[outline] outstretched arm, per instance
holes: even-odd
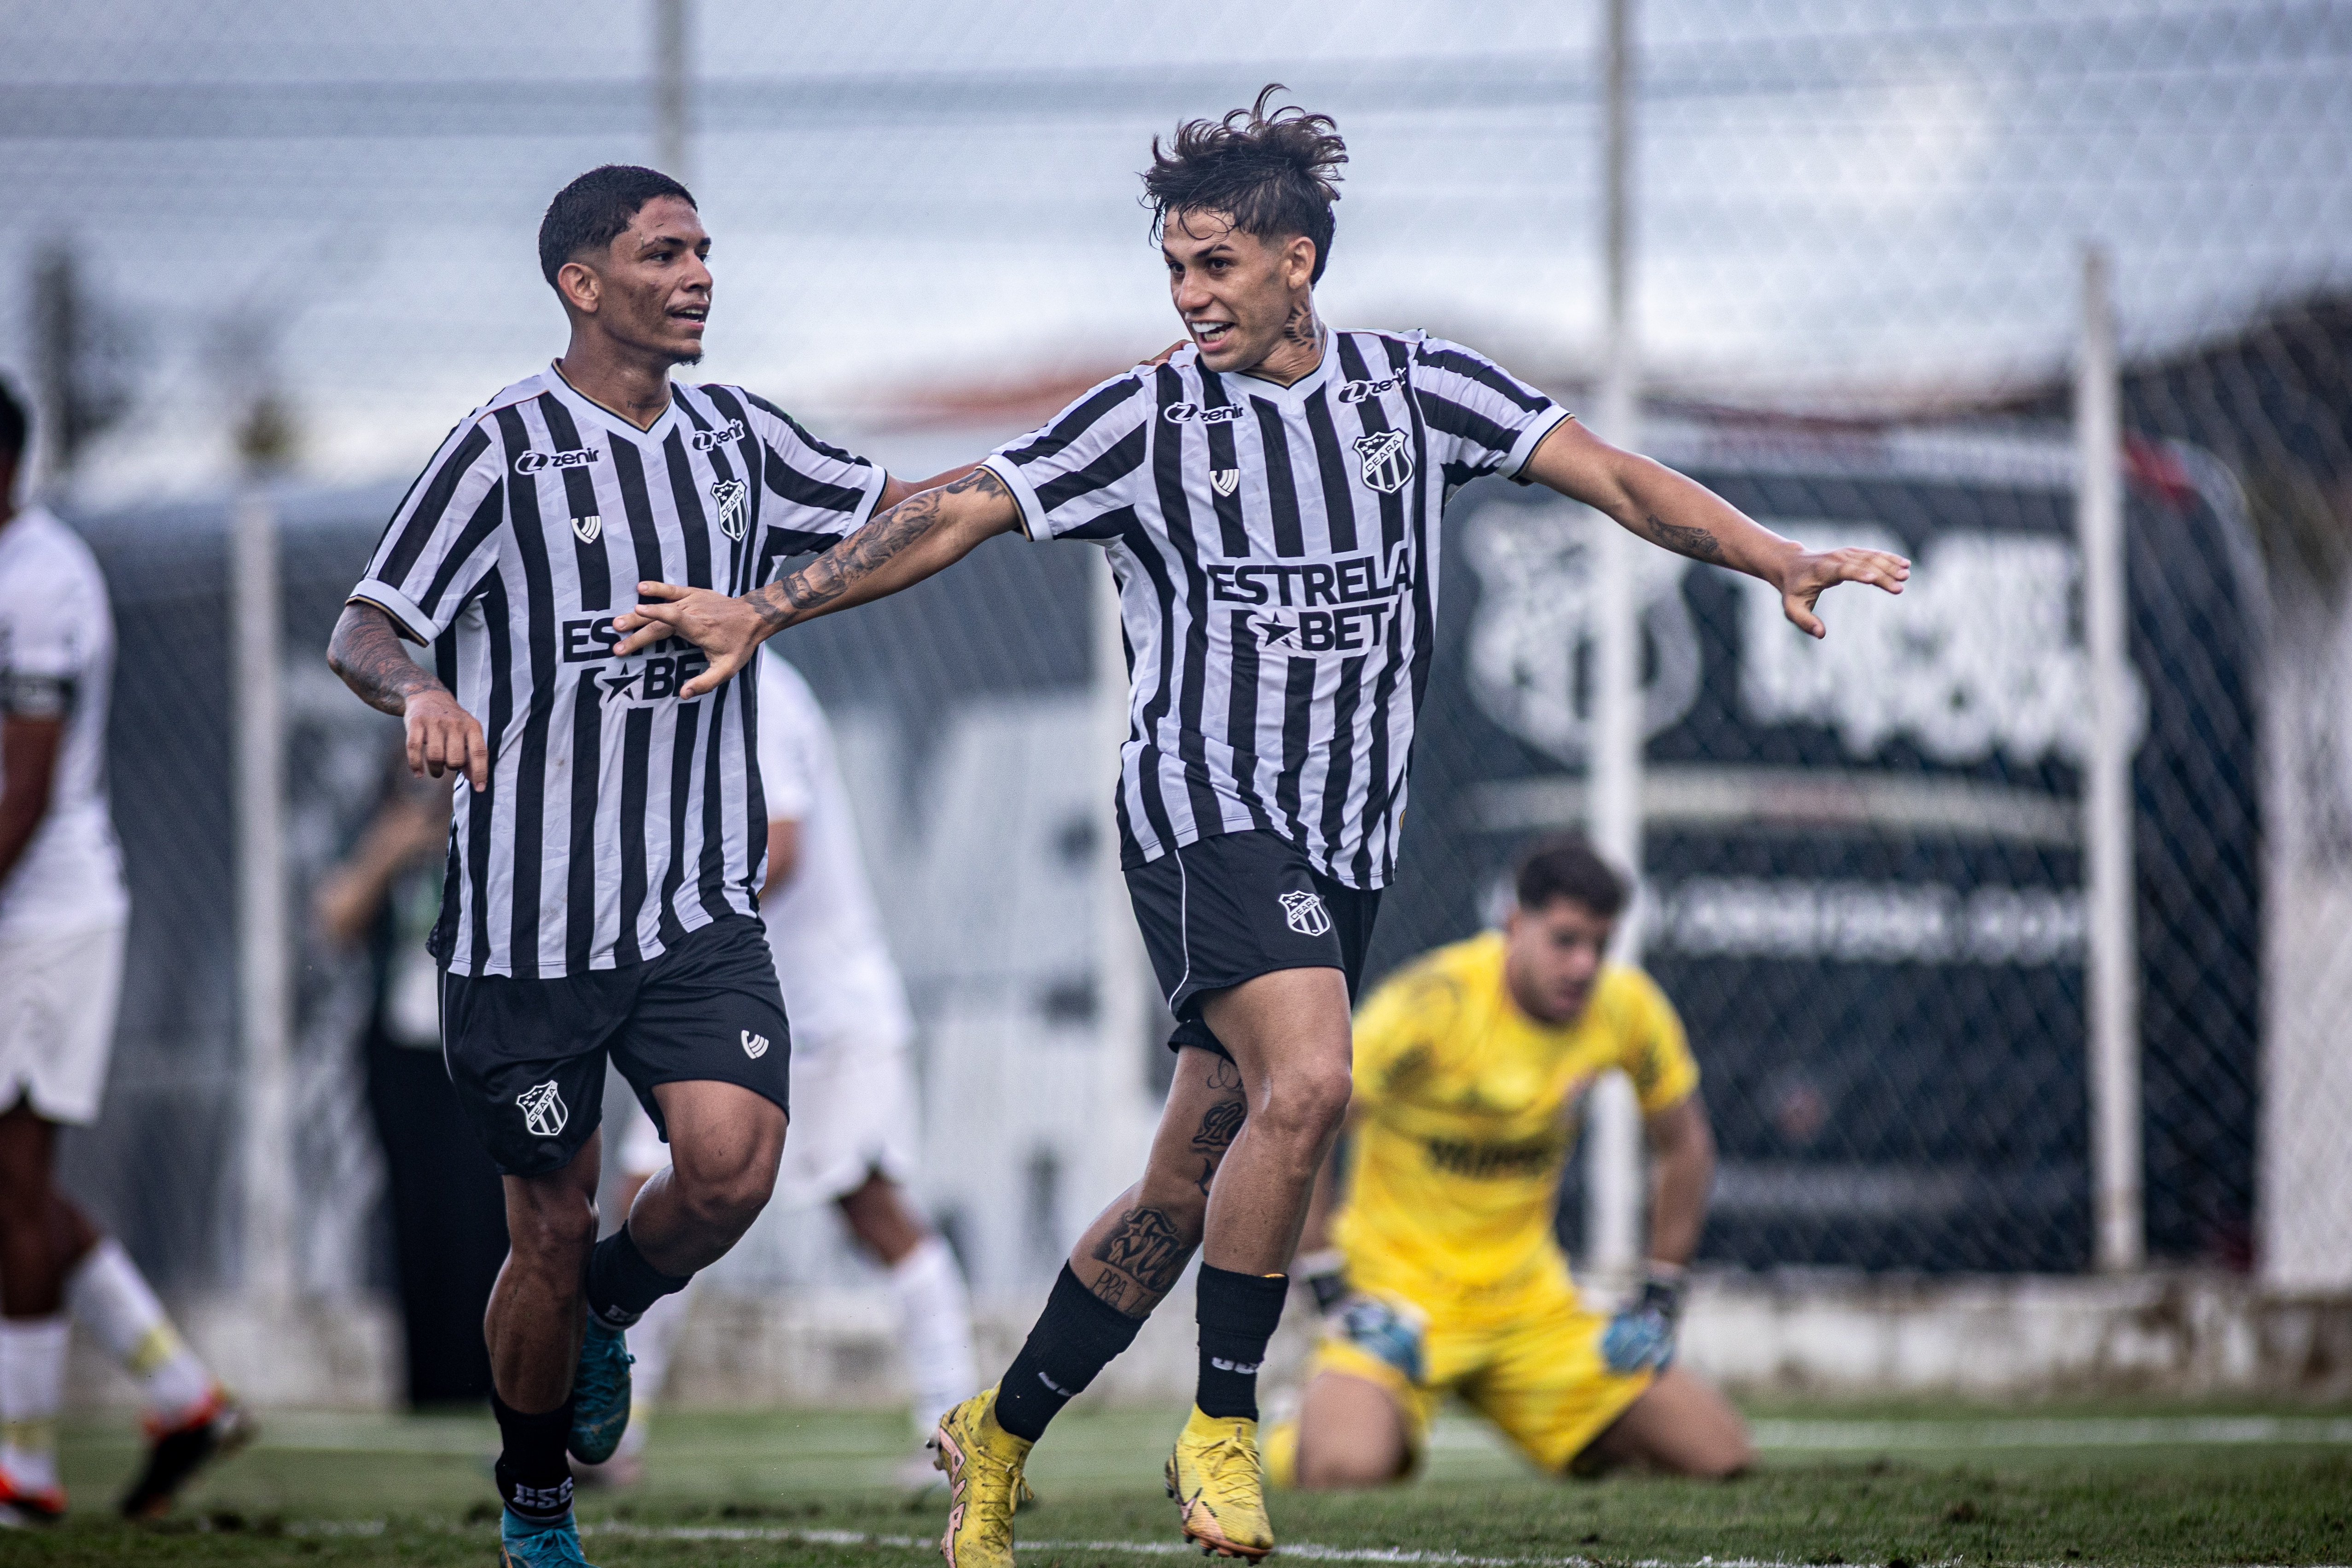
[[[977,468],[945,487],[918,493],[882,514],[800,569],[740,597],[657,582],[639,583],[639,605],[614,620],[615,629],[626,634],[614,651],[625,658],[671,636],[685,637],[705,651],[710,665],[680,690],[688,700],[718,688],[743,667],[764,639],[787,626],[895,594],[954,563],[989,536],[1012,531],[1019,521],[1018,504],[1002,479],[986,468]]]
[[[1708,1120],[1696,1092],[1645,1119],[1645,1130],[1651,1150],[1653,1169],[1648,1258],[1654,1263],[1681,1267],[1688,1265],[1701,1237],[1715,1170],[1716,1149]]]
[[[461,707],[447,688],[407,655],[391,616],[374,604],[356,600],[346,605],[332,633],[327,652],[328,663],[358,697],[378,710],[404,719],[407,764],[415,775],[440,778],[452,772],[462,772],[475,791],[487,791],[489,783],[488,748],[479,722]]]
[[[1527,460],[1525,476],[1605,513],[1627,531],[1686,557],[1729,567],[1771,584],[1780,591],[1787,618],[1810,635],[1822,637],[1827,630],[1813,609],[1822,593],[1838,582],[1864,582],[1898,595],[1910,572],[1908,560],[1887,552],[1854,547],[1815,552],[1761,526],[1700,484],[1648,458],[1615,447],[1595,436],[1578,420],[1569,418],[1553,428]]]

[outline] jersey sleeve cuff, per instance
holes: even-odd
[[[1020,521],[1024,535],[1034,542],[1050,542],[1053,536],[1035,490],[1016,465],[1001,454],[992,454],[981,464],[1003,481],[1015,499],[1020,510]]]
[[[427,645],[443,629],[396,588],[380,580],[370,579],[362,582],[348,596],[346,604],[365,603],[383,610],[393,618],[397,631],[408,639],[420,645]]]
[[[1504,478],[1524,484],[1533,481],[1522,477],[1522,470],[1538,445],[1556,428],[1571,416],[1569,411],[1554,404],[1532,421],[1522,431],[1497,471]]]
[[[888,481],[888,474],[880,466],[868,463],[869,474],[864,496],[855,511],[849,526],[844,532],[854,532],[870,521]]]

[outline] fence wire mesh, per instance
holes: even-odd
[[[1808,542],[1893,543],[1919,564],[1901,601],[1830,600],[1831,641],[1806,646],[1748,583],[1661,553],[1643,572],[1647,961],[1687,1018],[1725,1157],[1703,1258],[1718,1266],[2068,1271],[2092,1261],[2081,803],[2086,706],[2069,408],[2083,244],[2113,257],[2125,354],[2130,657],[2143,706],[2131,763],[2148,1253],[2320,1289],[2352,1286],[2343,1002],[2352,976],[2352,11],[2334,4],[1647,1],[1636,17],[1635,296],[1648,448]],[[138,913],[108,1114],[72,1147],[71,1173],[162,1280],[184,1290],[235,1285],[240,1240],[225,493],[257,473],[276,495],[283,534],[296,908],[377,804],[388,734],[320,669],[316,652],[381,519],[450,420],[562,346],[530,244],[546,197],[585,166],[657,156],[655,5],[426,1],[363,14],[287,4],[0,3],[0,207],[25,309],[0,314],[0,363],[42,399],[45,489],[98,545],[123,628],[111,774]],[[1246,102],[1268,80],[1338,119],[1353,153],[1322,310],[1341,324],[1421,326],[1467,341],[1583,407],[1601,356],[1599,15],[1588,5],[974,4],[691,7],[684,121],[667,125],[719,245],[710,376],[750,384],[906,475],[967,459],[1174,336],[1133,183],[1154,132]],[[984,1291],[1033,1286],[1097,1203],[1076,1089],[1101,1042],[1096,865],[1107,760],[1092,755],[1092,557],[999,546],[901,601],[793,634],[792,649],[841,726],[877,876],[921,1014],[935,1203]],[[1592,663],[1588,523],[1569,505],[1482,483],[1458,499],[1445,536],[1444,633],[1418,751],[1404,880],[1384,907],[1375,968],[1475,929],[1527,834],[1583,820]],[[302,947],[297,1089],[302,1279],[320,1291],[380,1286],[383,1250],[353,1051],[362,963],[310,936]]]

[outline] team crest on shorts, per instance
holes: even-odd
[[[748,522],[748,488],[742,480],[723,479],[712,482],[709,492],[719,504],[719,525],[728,538],[739,541],[744,537]]]
[[[568,1121],[568,1110],[559,1093],[557,1084],[551,1080],[532,1087],[517,1097],[516,1102],[523,1112],[528,1131],[534,1137],[551,1138],[560,1135]]]
[[[1364,435],[1352,443],[1360,457],[1363,480],[1370,488],[1383,493],[1393,493],[1402,489],[1413,473],[1413,461],[1407,446],[1408,433],[1402,429]]]
[[[1318,893],[1310,891],[1290,891],[1278,895],[1289,930],[1311,937],[1325,934],[1332,929],[1332,922],[1327,908]]]
[[[766,1053],[770,1046],[768,1038],[762,1035],[756,1035],[748,1030],[740,1031],[741,1045],[748,1058],[756,1061]]]

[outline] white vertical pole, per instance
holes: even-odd
[[[1129,692],[1118,590],[1112,574],[1105,569],[1095,589],[1092,621],[1093,767],[1103,783],[1097,818],[1096,949],[1098,984],[1097,1000],[1100,1032],[1097,1104],[1084,1169],[1077,1174],[1087,1184],[1068,1209],[1075,1219],[1091,1218],[1097,1205],[1106,1201],[1135,1177],[1136,1152],[1149,1137],[1154,1112],[1147,1085],[1147,1029],[1155,979],[1133,917],[1120,859],[1115,805],[1121,748],[1128,736]]]
[[[230,593],[236,819],[236,904],[244,1086],[243,1169],[244,1198],[243,1277],[247,1293],[263,1302],[284,1303],[293,1297],[293,1174],[290,1129],[291,968],[284,784],[285,756],[277,524],[273,504],[257,487],[247,487],[236,504],[231,531]]]
[[[656,153],[658,169],[683,184],[690,184],[688,122],[689,112],[688,29],[688,0],[653,0],[655,74]]]
[[[1597,511],[1588,520],[1596,543],[1594,699],[1589,762],[1591,802],[1591,830],[1595,847],[1639,882],[1642,864],[1641,639],[1635,554],[1643,546]],[[1596,410],[1597,433],[1617,446],[1631,447],[1640,444],[1638,348],[1631,318],[1632,0],[1607,0],[1604,63],[1606,77],[1603,159],[1604,359]],[[1588,1268],[1598,1275],[1627,1279],[1639,1260],[1642,1195],[1642,1152],[1638,1109],[1628,1081],[1613,1073],[1594,1085],[1589,1106],[1586,1158]],[[1616,957],[1630,963],[1640,959],[1638,909],[1621,923]]]
[[[2127,593],[2121,452],[2119,369],[2108,258],[2093,245],[2084,253],[2082,338],[2074,409],[2078,450],[2077,527],[2082,563],[2093,734],[2084,785],[2085,889],[2088,937],[2086,986],[2097,1266],[2110,1271],[2134,1269],[2144,1262],[2141,1108],[2131,764],[2133,696],[2126,625]]]

